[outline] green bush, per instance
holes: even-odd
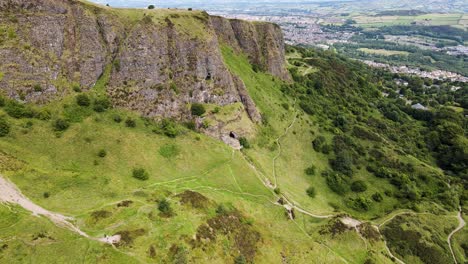
[[[166,214],[171,212],[172,209],[171,208],[169,201],[168,201],[165,199],[161,200],[158,204],[158,210],[162,213]]]
[[[247,138],[243,137],[240,137],[239,140],[240,145],[244,148],[249,149],[251,146]]]
[[[352,168],[353,162],[352,156],[350,152],[342,150],[337,153],[336,154],[336,158],[332,160],[330,160],[330,164],[334,171],[340,172],[348,176],[352,176],[353,172]]]
[[[315,188],[311,186],[312,187],[309,187],[306,191],[307,195],[312,198],[314,198],[316,196],[316,192]]]
[[[113,120],[115,121],[113,122],[120,123],[122,122],[122,119],[120,115],[114,115]]]
[[[383,196],[378,192],[377,192],[372,195],[372,199],[377,202],[379,202],[383,201]]]
[[[134,128],[136,127],[136,122],[135,120],[131,118],[127,118],[125,122],[125,124],[127,127]]]
[[[155,5],[150,5],[149,4],[148,9],[152,10],[150,9],[155,9]]]
[[[330,189],[336,193],[342,195],[346,193],[349,189],[347,177],[346,179],[344,175],[334,172],[328,172],[326,175],[326,182]]]
[[[313,140],[312,145],[314,149],[316,152],[320,152],[322,151],[322,147],[326,141],[325,137],[321,136],[318,136],[317,138]]]
[[[365,192],[367,190],[367,186],[365,182],[361,180],[356,180],[358,181],[354,181],[351,185],[351,190],[354,192]]]
[[[121,64],[119,59],[115,59],[113,62],[114,67],[117,72],[120,72],[121,68]]]
[[[0,94],[0,107],[4,107],[6,103],[6,99],[2,96]]]
[[[2,118],[0,118],[0,137],[4,137],[10,133],[10,126],[6,120]]]
[[[195,121],[188,121],[184,123],[185,127],[191,130],[196,131],[196,125]]]
[[[234,264],[247,264],[247,260],[246,259],[243,255],[241,255],[237,256],[234,260]]]
[[[165,158],[169,159],[177,156],[180,154],[180,150],[178,146],[174,144],[166,144],[162,146],[161,146],[159,150],[159,154]]]
[[[315,175],[316,171],[316,167],[313,165],[305,169],[305,174],[311,176]]]
[[[28,106],[19,103],[15,101],[10,101],[6,103],[5,108],[5,110],[9,116],[16,118],[33,118],[36,114],[34,110]]]
[[[366,211],[370,210],[372,203],[370,200],[364,197],[363,197],[360,196],[355,199],[349,198],[351,199],[347,200],[347,205],[351,208],[360,211]]]
[[[196,103],[195,103],[191,105],[191,111],[192,115],[197,116],[202,116],[206,112],[205,108],[202,104]]]
[[[98,154],[99,157],[103,158],[107,156],[107,154],[106,150],[103,149],[99,151]]]
[[[84,94],[80,94],[76,96],[76,103],[80,106],[86,107],[90,105],[91,103],[91,101],[89,97],[87,96],[89,95]]]
[[[135,168],[134,170],[133,168],[132,176],[137,179],[143,181],[145,181],[149,179],[149,175],[147,171],[145,169],[141,168]]]
[[[82,91],[79,84],[74,84],[72,88],[73,90],[73,91],[77,92],[77,93]]]
[[[107,110],[111,107],[111,103],[108,98],[99,98],[94,101],[94,105],[93,107],[94,111],[99,112],[103,112]]]
[[[56,119],[53,123],[53,126],[56,132],[57,131],[64,131],[68,129],[70,125],[69,122],[63,119],[59,118],[60,119]]]
[[[33,87],[34,91],[37,92],[42,92],[43,90],[41,85],[39,84],[35,84]]]
[[[161,129],[165,135],[171,138],[175,138],[179,133],[179,131],[175,122],[169,119],[163,119],[161,122],[161,126],[160,124]]]
[[[282,192],[281,191],[279,187],[277,187],[274,189],[274,193],[278,195]]]

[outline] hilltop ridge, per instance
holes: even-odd
[[[203,11],[114,9],[79,1],[57,0],[10,0],[0,3],[2,15],[0,21],[5,37],[0,44],[0,59],[5,62],[0,67],[3,76],[0,83],[10,98],[28,102],[43,103],[66,96],[74,86],[87,90],[93,88],[109,96],[113,105],[135,110],[148,117],[168,117],[187,120],[188,110],[186,105],[192,103],[210,103],[220,105],[242,102],[252,120],[257,123],[261,118],[241,81],[224,66],[220,50],[220,45],[230,45],[235,51],[247,53],[251,63],[260,70],[264,70],[284,80],[291,80],[285,66],[284,41],[280,27],[266,23],[253,23],[210,16]]]

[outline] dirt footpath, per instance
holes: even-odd
[[[0,175],[0,203],[5,203],[16,204],[31,212],[34,216],[42,216],[46,217],[52,221],[56,225],[61,227],[66,228],[84,237],[100,241],[106,243],[112,244],[117,243],[120,237],[109,237],[98,239],[92,238],[84,232],[75,226],[70,222],[73,218],[49,211],[34,203],[24,196],[18,188],[11,182]]]

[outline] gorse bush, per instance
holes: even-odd
[[[244,148],[249,149],[251,147],[250,143],[246,137],[240,137],[239,140],[240,145]]]
[[[176,123],[172,120],[168,119],[164,119],[161,121],[160,128],[162,130],[163,134],[171,138],[175,138],[180,133],[178,128],[177,127]]]
[[[315,175],[316,169],[316,167],[312,165],[312,166],[309,167],[305,169],[306,176],[307,175],[311,176]]]
[[[68,129],[70,125],[68,121],[64,120],[65,119],[58,118],[53,122],[53,126],[55,131],[64,131]]]
[[[172,209],[171,208],[170,203],[166,200],[168,199],[165,199],[161,200],[158,204],[158,210],[162,213],[166,214],[171,212]]]
[[[145,169],[141,168],[135,168],[134,170],[133,168],[132,175],[133,177],[139,180],[144,181],[149,179],[149,175],[147,171]]]
[[[88,95],[84,94],[80,94],[76,96],[76,103],[80,106],[81,106],[85,107],[90,106],[91,102],[90,97],[89,99]]]
[[[98,154],[99,157],[103,158],[107,156],[107,154],[106,150],[103,149],[99,151]]]
[[[201,116],[206,113],[205,107],[201,104],[197,103],[193,103],[191,106],[191,111],[192,115],[197,116]]]
[[[312,187],[309,187],[306,191],[307,195],[312,198],[314,198],[316,196],[316,192],[315,188],[311,186]]]
[[[8,135],[10,132],[10,126],[8,122],[4,118],[0,118],[0,137],[4,137]]]
[[[135,120],[131,118],[127,118],[125,122],[125,124],[127,127],[134,128],[136,127],[136,122]]]
[[[93,110],[97,112],[103,112],[111,108],[111,103],[109,99],[107,98],[99,98],[94,101],[94,103]]]
[[[113,119],[115,121],[113,122],[120,123],[122,122],[122,117],[119,115],[114,115]]]
[[[351,190],[354,192],[365,192],[367,190],[367,186],[365,182],[361,180],[356,180],[358,181],[354,181],[351,185]]]
[[[6,103],[5,108],[4,108],[8,115],[15,118],[19,119],[20,118],[32,118],[35,116],[36,112],[30,107],[26,105],[24,105],[12,100],[11,100]]]

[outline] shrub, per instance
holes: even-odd
[[[98,154],[99,157],[103,158],[107,156],[107,154],[106,150],[103,149],[99,151]]]
[[[305,169],[306,176],[307,175],[311,176],[315,175],[316,171],[316,167],[313,165]]]
[[[173,211],[169,202],[167,199],[162,199],[164,200],[159,201],[158,205],[158,209],[160,212],[160,216],[165,217],[170,217],[173,215]]]
[[[338,151],[340,152],[336,153],[336,158],[332,160],[330,160],[330,164],[334,171],[340,172],[348,176],[351,176],[353,172],[352,168],[353,162],[351,154],[347,151]]]
[[[312,143],[312,145],[315,151],[317,152],[321,152],[323,144],[324,144],[326,140],[325,137],[321,136],[318,136]]]
[[[342,175],[338,173],[332,172],[331,172],[327,174],[326,178],[326,182],[330,189],[336,193],[341,195],[346,193],[349,189],[348,183],[346,178]]]
[[[63,119],[59,118],[54,121],[53,126],[56,131],[64,131],[68,129],[70,125],[69,122]]]
[[[281,191],[279,187],[277,187],[274,189],[274,193],[278,195],[282,192]]]
[[[150,5],[149,4],[148,9],[152,10],[150,9],[155,9],[155,5]]]
[[[202,116],[206,112],[205,108],[202,104],[196,103],[195,103],[191,105],[191,111],[192,115],[197,116]]]
[[[113,62],[114,67],[117,72],[120,72],[121,68],[120,60],[119,59],[115,59]]]
[[[311,186],[312,187],[309,187],[306,191],[307,195],[312,198],[314,198],[316,196],[316,192],[315,188]]]
[[[133,168],[132,176],[137,179],[143,181],[144,181],[149,179],[149,175],[147,171],[146,173],[146,170],[142,168],[135,168],[134,170]]]
[[[367,186],[365,182],[361,180],[356,180],[358,181],[354,181],[351,185],[351,190],[354,192],[363,192],[367,190]]]
[[[120,123],[122,122],[122,119],[120,115],[114,115],[113,120],[115,121],[113,122]]]
[[[40,84],[35,84],[33,88],[35,92],[42,92],[43,90]]]
[[[377,192],[372,195],[372,199],[377,202],[379,202],[383,201],[383,196],[378,192]]]
[[[196,131],[196,125],[195,121],[191,120],[193,121],[188,121],[184,123],[185,127],[191,130]]]
[[[0,118],[0,137],[3,137],[9,134],[10,130],[10,126],[6,120],[2,118]]]
[[[356,210],[361,211],[367,211],[370,209],[372,202],[364,197],[359,197],[355,199],[351,199],[351,197],[347,202],[348,206]]]
[[[82,91],[79,85],[78,84],[74,84],[76,85],[73,85],[73,89],[72,87],[73,91],[77,92],[77,93]]]
[[[216,114],[220,112],[221,108],[217,106],[212,110],[213,115],[214,114]]]
[[[163,119],[161,123],[161,128],[164,134],[169,137],[174,138],[179,134],[179,130],[178,130],[176,125],[175,122],[169,119]]]
[[[243,137],[240,137],[239,140],[239,142],[243,148],[249,149],[251,146],[247,138]]]
[[[6,103],[6,101],[4,97],[0,95],[0,107],[4,107]]]
[[[99,98],[94,101],[94,108],[93,106],[94,111],[99,112],[103,112],[110,108],[111,107],[111,103],[110,103],[109,99],[105,98]]]
[[[15,101],[9,101],[5,106],[5,110],[9,116],[16,118],[33,118],[35,114],[34,110],[29,107],[19,103]]]
[[[91,101],[89,97],[85,94],[80,94],[76,96],[76,103],[80,106],[86,107],[90,105],[91,103]]]
[[[44,198],[46,199],[50,197],[50,193],[48,192],[44,192],[43,195]]]
[[[180,154],[180,150],[178,146],[174,144],[166,144],[162,146],[161,146],[159,150],[159,154],[165,158],[169,159],[177,156]]]
[[[135,128],[136,126],[136,122],[135,120],[131,118],[127,118],[125,122],[126,126],[131,128]]]
[[[234,264],[246,264],[247,262],[247,261],[243,255],[241,255],[237,256],[234,260]]]

